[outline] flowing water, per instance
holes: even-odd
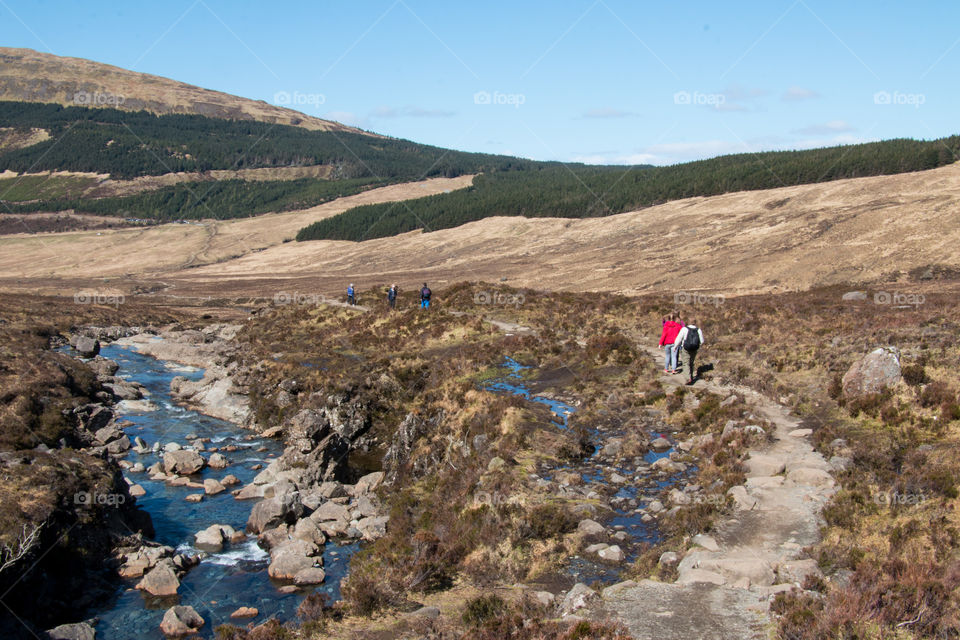
[[[643,514],[636,509],[645,506],[658,497],[665,488],[679,484],[686,475],[697,472],[695,468],[688,468],[685,472],[664,477],[649,476],[641,483],[627,481],[612,497],[613,515],[606,525],[630,535],[628,541],[617,543],[625,553],[624,564],[632,562],[638,555],[643,543],[655,544],[661,539],[655,521],[647,523],[642,521]],[[554,415],[560,428],[567,428],[570,416],[577,410],[574,406],[556,399],[534,394],[524,380],[524,371],[531,369],[507,356],[501,366],[506,373],[483,384],[487,390],[512,394],[547,406]],[[637,474],[637,468],[624,460],[622,466],[600,464],[594,459],[601,449],[605,439],[623,436],[623,432],[587,429],[591,442],[595,447],[594,453],[575,466],[561,466],[550,469],[540,469],[545,480],[552,480],[554,473],[562,471],[576,471],[580,473],[584,484],[610,484],[610,477],[615,473],[629,479]],[[579,582],[592,583],[598,581],[609,584],[619,580],[620,566],[601,562],[589,557],[576,556],[571,558],[566,572]],[[647,466],[661,458],[668,457],[677,449],[673,446],[663,451],[650,450],[642,458]],[[630,505],[630,501],[636,501],[636,506]]]
[[[156,599],[133,588],[138,579],[128,581],[105,606],[87,614],[98,617],[97,637],[106,640],[161,639],[159,624],[166,609],[173,604],[191,605],[206,620],[200,637],[212,637],[215,627],[231,621],[229,615],[241,606],[257,607],[259,614],[253,621],[259,623],[271,617],[284,621],[295,619],[297,606],[313,588],[286,595],[277,590],[285,583],[273,581],[267,575],[269,555],[257,545],[255,536],[239,544],[225,547],[222,552],[207,555],[199,564],[182,577],[178,598]],[[118,419],[132,423],[124,428],[131,440],[140,435],[151,447],[154,442],[187,444],[187,434],[211,439],[205,446],[218,448],[231,462],[224,470],[204,469],[196,478],[220,478],[233,473],[245,486],[259,472],[252,467],[265,464],[282,453],[281,443],[260,437],[236,425],[176,405],[170,394],[170,381],[179,374],[193,380],[202,378],[204,370],[161,361],[124,347],[110,345],[103,348],[100,354],[119,363],[118,377],[141,383],[150,393],[144,397],[155,407],[155,411],[125,410],[123,402],[118,407]],[[255,500],[238,501],[228,492],[206,497],[198,504],[183,499],[190,493],[203,493],[202,489],[170,486],[162,482],[150,480],[148,474],[124,471],[126,477],[144,487],[146,495],[137,499],[138,504],[152,516],[157,541],[187,553],[199,553],[193,548],[194,534],[213,524],[227,524],[242,532]],[[339,599],[339,584],[358,545],[339,545],[329,541],[323,553],[327,581],[314,590],[326,593],[331,602]],[[141,455],[131,450],[126,459],[149,466],[161,459],[155,452]],[[229,453],[223,449],[232,445],[238,449]],[[236,621],[236,625],[245,626],[249,619]]]

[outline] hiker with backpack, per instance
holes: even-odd
[[[664,349],[665,357],[665,364],[664,373],[670,374],[679,372],[678,358],[678,350],[674,344],[677,336],[683,325],[677,321],[675,312],[663,317],[662,324],[662,333],[658,346]]]
[[[693,385],[696,376],[695,371],[695,360],[697,353],[703,342],[703,335],[701,330],[697,325],[695,319],[691,319],[691,321],[679,331],[674,344],[678,349],[681,347],[686,351],[689,362],[690,377],[687,384]]]
[[[388,290],[387,294],[387,298],[390,309],[395,309],[398,292],[397,285],[393,284]]]
[[[352,305],[356,305],[355,292],[354,286],[351,282],[347,289],[347,300],[348,304]]]
[[[420,291],[420,296],[421,308],[425,309],[429,307],[432,293],[426,283],[424,283],[422,288]]]

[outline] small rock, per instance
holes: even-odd
[[[176,595],[180,582],[174,569],[172,561],[167,558],[158,562],[154,568],[153,567],[135,587],[156,596],[169,596]]]
[[[679,561],[679,556],[676,552],[668,551],[663,553],[662,553],[658,561],[658,564],[664,566],[669,566],[676,565]]]
[[[129,487],[129,494],[134,497],[141,497],[147,494],[145,490],[140,484],[134,484]]]
[[[661,436],[653,440],[650,445],[652,449],[659,450],[665,450],[673,447],[669,440]]]
[[[583,583],[576,583],[564,598],[560,606],[560,611],[561,615],[566,616],[586,607],[592,602],[599,598],[598,594]]]
[[[259,610],[254,607],[248,607],[244,606],[239,608],[232,613],[230,617],[235,619],[238,618],[248,618],[255,617],[259,614]]]
[[[602,559],[609,562],[622,562],[625,556],[621,548],[617,545],[612,545],[599,551],[598,556]]]
[[[588,536],[603,535],[606,531],[605,527],[596,521],[589,519],[584,519],[579,522],[578,527],[578,531]]]
[[[233,474],[229,474],[220,481],[223,486],[232,486],[240,484],[240,480]]]
[[[322,568],[314,567],[299,570],[293,577],[294,584],[299,586],[319,584],[325,580],[325,572]]]
[[[189,494],[184,498],[186,502],[197,503],[202,502],[204,498],[204,494],[197,493],[193,494]]]
[[[208,466],[214,469],[222,469],[226,467],[229,463],[226,457],[219,453],[212,453],[207,462]]]
[[[204,491],[208,495],[215,495],[223,492],[225,488],[222,483],[217,480],[213,478],[206,478],[203,482]]]

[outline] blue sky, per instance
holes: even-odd
[[[959,132],[955,120],[960,60],[960,3],[946,2],[771,0],[751,2],[652,2],[600,0],[459,3],[410,0],[327,2],[168,0],[161,2],[0,0],[0,43],[108,63],[246,97],[280,103],[385,134],[456,149],[589,162],[665,164],[743,151],[800,148],[900,137],[935,138]]]

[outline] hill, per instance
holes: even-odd
[[[156,114],[193,114],[226,119],[292,125],[311,130],[364,133],[360,130],[333,121],[321,119],[282,107],[206,89],[162,77],[132,71],[84,59],[57,56],[23,48],[0,48],[0,100],[51,103],[67,106],[106,106],[129,111],[146,111]]]

